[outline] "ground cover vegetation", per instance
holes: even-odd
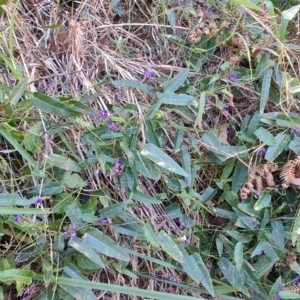
[[[300,89],[300,5],[298,0],[214,0],[202,1],[182,0],[103,0],[67,1],[1,0],[0,71],[0,168],[0,232],[1,236],[0,279],[0,299],[216,299],[300,299],[300,267],[298,261],[300,250],[300,223],[299,200],[300,174],[300,124],[299,111]]]

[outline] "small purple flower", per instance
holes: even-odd
[[[279,285],[279,290],[282,291],[284,287],[284,285],[285,284],[281,283]]]
[[[259,151],[259,154],[263,155],[264,154],[265,154],[267,150],[265,148],[261,148]]]
[[[219,118],[218,117],[214,117],[213,120],[215,123],[218,122]]]
[[[112,170],[114,176],[115,175],[119,175],[121,173],[122,169],[122,165],[120,164],[118,159],[117,159],[114,166]]]
[[[22,295],[22,296],[26,296],[21,298],[23,299],[23,300],[28,298],[28,300],[31,295],[32,297],[32,295],[37,293],[37,291],[35,283],[32,283],[29,287],[25,289]]]
[[[144,73],[145,78],[149,79],[152,75],[152,72],[150,70],[146,70]]]
[[[114,123],[110,123],[112,124],[109,124],[107,128],[108,128],[108,130],[112,131],[116,130],[116,125]]]
[[[47,90],[51,89],[51,84],[50,83],[46,83],[46,88]]]
[[[241,203],[245,203],[246,201],[247,200],[243,198],[239,201],[241,201]]]
[[[281,300],[281,297],[278,295],[276,295],[274,299],[277,300]]]
[[[39,206],[39,205],[42,201],[43,199],[40,197],[38,197],[35,202],[36,203],[34,203],[36,207]]]
[[[259,256],[260,256],[264,254],[264,253],[265,252],[261,251],[256,255]]]
[[[185,244],[190,244],[190,239],[185,239],[184,243],[185,241]]]
[[[66,238],[68,238],[73,239],[76,235],[76,225],[75,223],[71,225],[68,230],[64,231],[63,234]]]
[[[98,222],[102,224],[102,225],[106,225],[108,221],[100,217],[99,216]]]
[[[231,114],[227,111],[229,110],[224,109],[223,111],[223,115],[226,117],[227,117]]]
[[[211,122],[210,118],[208,118],[205,120],[206,124],[210,124]]]
[[[20,222],[22,219],[23,218],[19,215],[14,215],[14,221],[16,222]]]
[[[91,117],[93,118],[91,119],[95,119],[99,118],[102,121],[106,121],[104,120],[108,119],[109,115],[109,112],[106,110],[99,110],[101,111],[97,111],[93,113],[92,113]]]
[[[185,220],[181,223],[180,224],[179,229],[182,230],[188,225],[188,221],[186,220]]]
[[[227,128],[226,130],[226,134],[229,135],[230,133],[230,128]]]
[[[300,281],[300,277],[299,276],[295,278],[292,282],[293,285],[297,285]]]
[[[210,96],[209,94],[207,97],[208,100],[211,100],[212,98],[211,94]]]
[[[228,81],[231,82],[235,82],[237,79],[237,75],[232,73],[231,72],[228,76]]]

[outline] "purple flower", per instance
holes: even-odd
[[[267,8],[265,3],[262,7],[264,11],[265,10],[267,9]]]
[[[281,297],[278,295],[276,295],[274,299],[277,300],[281,300]]]
[[[232,73],[231,72],[228,76],[228,81],[233,82],[235,82],[237,79],[237,75]]]
[[[227,128],[226,130],[226,134],[229,135],[230,133],[230,128]]]
[[[180,224],[179,229],[182,230],[188,225],[188,221],[186,220],[185,220],[181,223]]]
[[[102,121],[106,121],[104,120],[108,119],[109,115],[109,112],[106,110],[99,110],[101,111],[97,111],[95,112],[91,115],[92,119],[96,119],[98,118]]]
[[[36,203],[34,203],[36,207],[41,203],[43,199],[40,197],[38,197],[35,202]]]
[[[224,109],[223,111],[223,115],[226,117],[227,117],[231,114],[227,111],[229,110]]]
[[[285,284],[281,283],[279,285],[279,290],[282,291],[284,287],[284,285]]]
[[[256,255],[259,256],[260,256],[264,254],[264,253],[265,252],[261,251]]]
[[[147,79],[151,77],[152,76],[152,72],[150,70],[146,70],[144,73],[145,78],[147,78]]]
[[[184,244],[190,244],[190,239],[186,239],[184,242],[186,243]]]
[[[22,219],[22,217],[18,215],[14,215],[14,221],[16,222],[20,222]]]
[[[115,175],[119,175],[121,173],[122,169],[122,165],[120,164],[118,159],[117,159],[114,166],[112,170],[114,176]]]
[[[47,90],[51,89],[51,84],[50,83],[46,83],[46,88]]]
[[[300,277],[299,276],[295,278],[292,282],[293,285],[297,285],[300,281]]]
[[[26,296],[21,298],[23,299],[23,300],[28,298],[28,300],[31,295],[32,297],[32,295],[37,293],[37,291],[35,283],[32,283],[29,287],[25,289],[22,295],[22,296]]]
[[[265,148],[261,148],[259,151],[259,154],[264,155],[262,154],[266,153],[267,150]]]
[[[116,125],[114,123],[110,123],[112,124],[109,124],[107,128],[108,128],[108,130],[112,131],[116,130]]]
[[[64,237],[72,239],[73,238],[76,236],[76,225],[74,222],[69,228],[69,229],[63,232]]]
[[[243,198],[239,201],[241,201],[241,203],[245,203],[246,201],[247,200]]]
[[[106,225],[108,221],[100,217],[99,216],[98,222],[102,224],[102,225]]]
[[[213,120],[215,123],[218,122],[219,118],[218,117],[214,117]]]
[[[205,120],[206,124],[210,124],[211,122],[210,118],[208,118]]]

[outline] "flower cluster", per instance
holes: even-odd
[[[231,82],[235,82],[237,79],[237,75],[232,73],[231,72],[228,76],[228,81]]]
[[[22,217],[18,215],[14,215],[14,221],[16,222],[20,222],[22,219]]]
[[[188,223],[188,222],[189,221],[185,220],[181,223],[180,224],[179,229],[182,230],[186,227],[187,227]]]
[[[96,119],[98,118],[102,121],[104,121],[109,118],[109,111],[105,110],[101,110],[96,112],[95,112],[91,115],[92,119]]]
[[[22,300],[26,300],[31,299],[32,295],[37,293],[37,291],[35,283],[33,283],[26,289],[25,289],[22,295]]]
[[[150,79],[148,78],[152,77],[152,72],[150,70],[146,70],[144,73],[145,78]]]
[[[63,232],[64,237],[72,239],[73,238],[76,236],[76,224],[72,224],[69,228],[69,229]]]
[[[39,206],[40,202],[41,203],[43,199],[40,197],[38,197],[35,201],[35,205],[36,207]]]
[[[114,166],[112,170],[113,175],[119,175],[122,171],[122,165],[119,161],[118,159],[117,159]]]

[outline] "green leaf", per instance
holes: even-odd
[[[181,154],[181,158],[182,166],[184,170],[185,171],[186,171],[189,176],[184,180],[186,180],[186,184],[190,185],[191,179],[191,158],[189,150],[187,146],[185,145],[182,146]]]
[[[298,137],[294,138],[290,141],[290,142],[288,146],[290,150],[292,150],[296,155],[300,155],[300,138]]]
[[[198,128],[202,131],[203,131],[202,124],[203,114],[204,112],[206,95],[205,93],[201,93],[200,99],[199,100],[198,107],[197,120]]]
[[[254,217],[251,217],[244,213],[238,209],[237,208],[233,208],[234,212],[236,213],[239,218],[248,228],[253,230],[257,228],[260,223],[258,219]]]
[[[183,255],[180,250],[176,244],[168,234],[163,230],[162,230],[158,233],[157,238],[157,239],[159,243],[165,252],[169,255],[175,260],[180,263],[185,263],[185,261]]]
[[[273,145],[269,146],[269,147],[265,155],[265,159],[269,161],[269,162],[273,162],[281,153],[287,144],[289,142],[290,138],[289,136],[281,133],[280,133],[275,136],[276,143]]]
[[[186,106],[193,100],[195,100],[195,97],[185,94],[176,94],[172,92],[164,92],[166,93],[159,94],[158,99],[160,99],[160,103],[162,104],[166,104],[180,106]]]
[[[65,156],[57,154],[51,154],[46,157],[48,162],[52,165],[64,170],[69,171],[77,172],[81,173],[82,171],[82,169],[80,165],[76,162]]]
[[[125,79],[123,80],[116,80],[112,82],[115,85],[119,87],[128,88],[135,88],[140,90],[148,94],[152,94],[153,92],[153,87],[147,84],[139,82],[134,80]]]
[[[225,277],[231,285],[238,288],[240,292],[241,292],[247,296],[250,297],[250,295],[247,289],[244,284],[244,282],[239,271],[237,269],[227,258],[223,257],[222,257],[218,263],[218,265],[221,271],[224,275]]]
[[[104,268],[105,266],[103,262],[97,253],[92,249],[91,250],[91,245],[87,242],[85,240],[83,235],[83,239],[79,239],[79,238],[75,236],[75,237],[71,239],[68,243],[69,246],[75,249],[79,252],[83,254],[85,257],[89,258],[92,262],[96,263],[99,267],[100,268]]]
[[[179,151],[181,144],[182,144],[184,131],[181,129],[177,129],[176,134],[174,140],[174,145],[173,152],[175,153]],[[184,125],[182,124],[181,124],[182,126]]]
[[[235,245],[234,256],[234,258],[236,265],[237,270],[240,271],[243,263],[243,243],[239,242]]]
[[[70,287],[72,286],[67,285],[59,284],[61,288],[71,295],[76,299],[89,300],[97,300],[97,298],[94,294],[91,289],[78,286]],[[64,277],[68,277],[65,279],[72,279],[84,281],[89,282],[89,279],[82,275],[78,269],[74,266],[74,265],[70,264],[68,266],[64,267],[64,271],[62,275]]]
[[[158,165],[159,166],[169,171],[182,176],[187,177],[189,176],[175,161],[155,145],[149,143],[144,146],[144,147],[141,152],[141,154]]]
[[[43,257],[42,258],[43,272],[43,276],[44,280],[43,282],[46,288],[47,287],[48,287],[52,279],[53,274],[53,270],[52,265],[49,260]]]
[[[144,230],[145,237],[149,243],[153,245],[154,247],[158,248],[159,246],[159,244],[155,235],[150,224],[148,223],[146,223],[143,227],[143,232]]]
[[[259,280],[256,276],[255,274],[249,266],[247,261],[246,260],[243,264],[243,270],[244,272],[242,276],[243,276],[244,280],[252,289],[256,291],[263,297],[267,300],[268,298],[268,297],[264,289]]]
[[[300,4],[298,5],[293,6],[288,9],[284,11],[282,11],[282,17],[287,20],[291,21],[296,15],[300,9]]]
[[[77,112],[79,112],[81,114],[89,114],[94,112],[94,109],[76,100],[72,100],[68,101],[70,108]]]
[[[124,202],[117,203],[109,206],[109,207],[99,210],[99,213],[102,219],[107,218],[109,217],[112,218],[119,214],[128,204],[129,203],[128,201],[124,201]]]
[[[16,85],[10,94],[9,97],[8,101],[13,105],[17,105],[17,104],[23,95],[25,90],[26,89],[28,80],[25,78],[24,78]]]
[[[32,283],[32,279],[35,275],[35,272],[29,270],[17,269],[9,269],[11,270],[7,270],[0,272],[0,281],[5,282],[10,281],[14,281],[24,284],[29,285]]]
[[[165,84],[164,88],[164,92],[174,92],[180,88],[181,86],[185,81],[186,80],[189,73],[189,69],[184,69],[170,80]]]
[[[273,145],[277,142],[276,141],[273,135],[268,131],[262,127],[259,128],[259,129],[254,132],[255,136],[261,141],[267,145]]]
[[[239,161],[238,161],[233,175],[232,182],[232,191],[236,193],[238,192],[245,182],[248,172],[248,170],[247,165]]]
[[[156,181],[160,179],[161,173],[158,169],[153,163],[146,159],[143,159],[140,155],[139,153],[135,156],[139,158],[136,158],[135,161],[135,165],[137,172],[146,177]]]
[[[263,113],[265,108],[265,106],[269,97],[269,93],[271,84],[271,80],[273,71],[270,69],[268,69],[265,73],[263,78],[262,85],[261,93],[260,106],[260,113]]]
[[[32,157],[16,140],[13,136],[9,134],[4,127],[0,126],[0,134],[2,134],[5,139],[12,145],[15,150],[19,152],[22,157],[35,169],[37,169],[37,163]]]
[[[258,211],[262,209],[270,206],[271,199],[272,197],[270,193],[264,191],[259,197],[259,198],[255,204],[254,206],[254,210]]]
[[[151,196],[144,193],[138,191],[134,191],[131,196],[133,200],[143,203],[148,204],[161,204],[161,201]]]
[[[122,260],[123,261],[128,261],[130,260],[129,256],[124,248],[121,247],[109,237],[103,234],[102,232],[95,228],[90,228],[85,231],[84,238],[85,242],[91,244],[89,245],[97,251],[107,256]]]
[[[54,115],[64,117],[80,116],[81,114],[75,111],[67,105],[51,97],[50,97],[38,92],[33,93],[33,94],[35,98],[32,101],[32,105],[37,108],[44,112]]]
[[[66,171],[68,172],[65,172],[62,178],[61,184],[67,187],[67,188],[71,188],[71,189],[83,187],[87,184],[86,183],[77,173],[73,174],[72,175],[70,171]]]
[[[188,254],[183,245],[179,245],[179,248],[183,255],[185,262],[186,263],[182,263],[182,266],[184,270],[195,282],[199,284],[201,283],[207,290],[213,297],[214,295],[214,289],[212,283],[211,278],[207,269],[201,257],[198,253],[194,253],[191,255]]]
[[[299,293],[295,293],[287,291],[279,291],[279,295],[281,298],[282,299],[286,299],[290,300],[294,299],[298,299],[300,298],[300,294]]]
[[[32,193],[37,195],[37,194],[41,193],[41,196],[46,196],[59,194],[63,192],[63,188],[59,182],[53,181],[55,182],[49,182],[39,185],[33,187],[32,189]]]
[[[255,4],[250,0],[231,0],[233,3],[238,5],[239,4],[251,9],[258,11],[263,11],[259,6]]]
[[[81,287],[98,290],[103,291],[109,291],[115,293],[130,295],[139,296],[144,299],[147,298],[157,299],[164,300],[205,300],[197,294],[197,297],[178,295],[173,294],[169,293],[161,292],[154,291],[119,285],[115,285],[110,283],[95,282],[84,280],[74,279],[70,278],[58,277],[56,279],[56,283],[60,285],[67,285],[73,287]]]
[[[176,24],[176,15],[174,11],[172,10],[171,10],[167,13],[168,21],[174,33],[176,30],[175,28]]]
[[[39,122],[35,124],[25,133],[24,140],[24,145],[25,149],[33,153],[41,152],[42,142],[40,135],[42,130],[42,124],[43,123]]]
[[[297,212],[297,213],[295,217],[292,229],[292,243],[294,247],[295,245],[295,244],[300,235],[300,205]]]

